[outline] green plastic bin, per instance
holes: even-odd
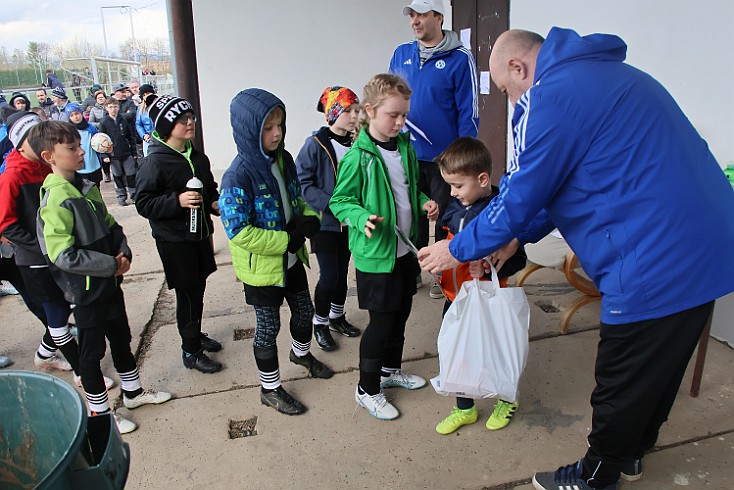
[[[11,490],[43,489],[64,490],[118,490],[124,488],[129,470],[129,446],[123,442],[111,413],[88,418],[83,400],[77,391],[64,381],[49,375],[34,372],[2,370],[0,374],[0,488]]]

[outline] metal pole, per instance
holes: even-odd
[[[190,102],[201,122],[201,116],[196,53],[192,0],[168,0],[169,23],[171,31],[171,41],[172,59],[174,63],[174,78],[179,96],[184,98]],[[204,151],[202,125],[197,122],[194,144],[200,151]]]
[[[103,33],[105,48],[105,57],[109,57],[109,53],[107,41],[105,25],[103,12],[105,7],[100,7],[102,22]],[[108,78],[107,82],[112,86],[112,80],[111,67],[109,62],[105,65],[107,66]]]
[[[138,61],[137,53],[137,49],[134,30],[134,26],[132,16],[132,7],[128,7],[129,18],[131,27],[133,56],[133,61]],[[135,68],[135,76],[137,79],[140,75],[138,65]]]
[[[108,46],[107,41],[105,25],[104,17],[103,12],[104,7],[100,7],[100,9],[102,24],[104,42],[105,50],[105,56],[109,56]]]

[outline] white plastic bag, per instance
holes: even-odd
[[[528,352],[529,306],[523,288],[501,288],[495,270],[492,266],[492,281],[466,281],[444,317],[437,341],[439,358],[440,374],[430,381],[437,393],[447,396],[459,396],[469,398],[481,398],[498,397],[509,402],[517,401],[518,384],[526,363]]]

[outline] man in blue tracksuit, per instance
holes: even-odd
[[[442,178],[434,160],[451,142],[462,136],[477,137],[479,121],[478,96],[476,65],[470,50],[464,47],[457,34],[452,31],[442,30],[444,11],[442,0],[415,0],[409,5],[403,8],[403,14],[409,16],[416,39],[397,47],[390,62],[389,71],[400,76],[406,80],[412,91],[410,111],[406,122],[420,165],[419,190],[438,203],[440,215],[436,225],[436,240],[445,238],[446,234],[442,224],[442,216],[449,202],[450,188]],[[420,248],[428,244],[428,222],[424,215],[419,222],[419,233],[417,244]],[[444,298],[440,293],[436,297]]]
[[[653,446],[672,406],[688,362],[716,300],[734,290],[734,219],[734,194],[707,145],[667,91],[652,76],[624,63],[627,45],[616,35],[596,34],[583,37],[568,29],[553,28],[546,39],[527,31],[509,31],[499,36],[489,60],[493,80],[515,106],[513,117],[514,154],[500,185],[500,195],[447,246],[440,242],[420,252],[423,269],[438,270],[491,254],[501,262],[511,247],[502,247],[516,237],[525,242],[535,242],[557,226],[602,294],[602,315],[595,373],[596,385],[591,398],[593,413],[586,457],[555,472],[536,474],[533,481],[536,489],[568,487],[616,489],[617,478],[636,479],[641,476],[640,459]]]

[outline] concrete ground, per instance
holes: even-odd
[[[558,271],[542,270],[530,277],[525,288],[531,306],[530,353],[521,386],[520,409],[509,427],[493,433],[483,426],[492,409],[492,400],[479,400],[480,421],[445,437],[437,434],[433,428],[451,409],[453,400],[437,395],[430,386],[414,392],[395,389],[388,393],[401,415],[396,421],[379,421],[354,405],[354,390],[357,379],[359,339],[337,338],[340,349],[330,354],[314,348],[315,355],[338,372],[331,380],[308,379],[304,368],[288,363],[289,336],[286,328],[278,341],[284,387],[310,408],[303,416],[288,417],[260,404],[258,378],[250,337],[255,325],[254,311],[244,304],[241,284],[235,280],[225,236],[218,222],[215,243],[219,270],[208,281],[203,330],[224,343],[224,350],[212,356],[226,365],[222,373],[206,375],[182,368],[175,318],[175,298],[167,289],[147,221],[137,215],[134,208],[109,205],[112,213],[124,227],[136,257],[124,285],[135,350],[145,386],[172,392],[176,398],[165,405],[119,411],[139,424],[138,430],[124,437],[132,451],[127,489],[195,488],[322,489],[362,488],[397,489],[530,489],[534,471],[548,471],[582,457],[591,414],[588,399],[593,386],[593,370],[598,333],[599,303],[586,306],[574,316],[569,335],[558,335],[557,326],[564,308],[578,296]],[[645,458],[645,474],[639,482],[619,484],[625,490],[685,488],[734,489],[734,378],[734,351],[711,339],[700,397],[689,398],[690,371],[686,377],[677,401],[654,452]],[[430,379],[438,373],[436,338],[440,325],[442,301],[430,299],[426,287],[417,293],[406,333],[404,369]],[[16,296],[0,297],[0,311],[4,333],[0,351],[15,361],[14,369],[33,369],[32,357],[43,330]],[[364,328],[368,314],[357,309],[354,288],[347,301],[348,319]],[[250,420],[251,436],[230,439],[230,424]],[[108,203],[115,203],[111,184],[101,185]],[[313,288],[318,275],[313,255],[309,280]],[[105,358],[104,372],[116,377],[110,360]],[[55,373],[71,382],[71,373]],[[283,308],[282,317],[287,326],[287,310]],[[119,387],[111,395],[119,398]]]

